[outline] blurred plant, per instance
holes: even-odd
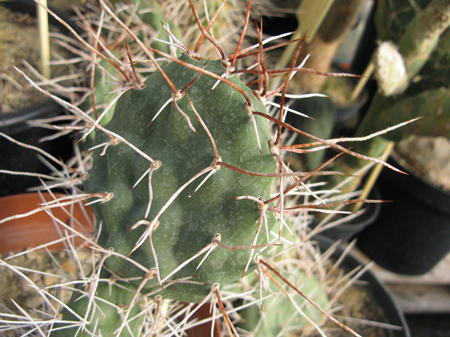
[[[450,64],[449,49],[450,29],[450,4],[445,0],[417,1],[396,1],[380,0],[376,14],[376,26],[381,42],[365,75],[369,75],[374,68],[379,89],[356,132],[354,140],[366,140],[355,144],[354,151],[375,158],[388,154],[393,145],[392,141],[397,142],[412,135],[442,136],[450,137],[450,96],[448,75]],[[337,170],[351,174],[360,171],[366,163],[362,160],[345,156],[337,160],[332,166]],[[353,191],[359,186],[360,180],[356,178],[342,190]],[[331,177],[332,187],[343,180],[338,177]],[[370,134],[380,136],[366,138]],[[337,143],[346,139],[335,139]],[[396,125],[396,130],[391,129]]]

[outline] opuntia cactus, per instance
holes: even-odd
[[[263,256],[285,256],[284,246],[292,248],[299,244],[295,226],[287,224],[285,215],[294,215],[306,209],[320,210],[337,204],[288,205],[285,201],[304,187],[305,180],[316,174],[335,174],[335,172],[319,172],[326,164],[320,166],[312,172],[293,172],[282,160],[283,152],[298,152],[296,146],[283,145],[285,130],[307,136],[315,141],[353,155],[357,154],[332,142],[308,135],[284,122],[287,84],[297,70],[295,58],[289,68],[269,72],[264,65],[262,32],[257,28],[259,42],[255,58],[257,68],[238,71],[234,69],[238,58],[254,55],[248,50],[241,51],[239,42],[234,53],[229,58],[217,42],[200,23],[193,2],[189,2],[202,35],[212,44],[220,56],[218,60],[206,60],[184,46],[167,30],[173,45],[183,51],[182,56],[158,50],[146,44],[101,0],[103,9],[134,41],[130,49],[139,46],[155,70],[145,81],[141,81],[132,55],[127,52],[127,62],[118,58],[110,51],[100,52],[79,37],[80,41],[95,55],[113,65],[123,79],[114,78],[119,85],[117,91],[120,98],[112,100],[101,113],[94,108],[87,112],[54,96],[55,100],[66,106],[75,116],[67,127],[79,131],[79,143],[86,157],[79,156],[76,169],[63,164],[65,170],[71,170],[76,177],[68,179],[72,184],[73,196],[47,204],[38,210],[89,200],[96,215],[96,231],[93,239],[82,233],[74,233],[84,238],[92,253],[92,272],[76,280],[72,298],[60,313],[53,307],[53,319],[42,324],[52,336],[74,336],[85,334],[100,336],[176,335],[187,328],[187,321],[201,305],[211,301],[213,323],[218,306],[229,335],[238,335],[220,292],[225,287],[235,288],[242,278],[256,269],[260,298],[249,304],[254,305],[263,304],[262,291],[269,277],[278,288],[282,288],[275,276],[300,295],[305,296],[291,281],[273,266],[277,263]],[[287,78],[282,86],[273,92],[268,91],[271,74],[285,74]],[[278,94],[282,98],[276,115],[268,111],[269,99]],[[256,74],[259,79],[254,87],[239,78],[240,73]],[[313,307],[351,333],[357,334],[339,323],[312,300],[307,299]],[[288,294],[283,287],[282,292],[298,312],[297,297]],[[291,227],[294,243],[279,239]],[[262,331],[276,331],[284,324],[278,322],[265,327]],[[105,48],[99,33],[91,32],[95,42]],[[83,181],[82,192],[73,184]],[[328,303],[322,289],[322,305]],[[248,26],[249,10],[243,27]],[[42,290],[40,296],[52,296]],[[308,321],[316,326],[316,317]],[[298,57],[301,43],[296,52]]]
[[[110,200],[98,206],[97,217],[103,224],[98,243],[128,257],[149,269],[155,268],[158,275],[144,286],[152,290],[159,282],[165,297],[187,302],[200,302],[210,291],[211,284],[218,283],[224,286],[243,277],[248,258],[248,250],[234,250],[217,247],[213,240],[219,233],[223,243],[229,246],[249,246],[253,242],[260,215],[258,204],[250,200],[235,200],[241,196],[269,199],[273,177],[254,176],[275,171],[275,160],[266,145],[259,150],[258,141],[265,144],[270,140],[268,121],[257,117],[254,125],[249,114],[252,108],[265,113],[265,106],[236,76],[226,79],[241,89],[245,96],[227,83],[221,82],[216,86],[216,79],[178,63],[173,62],[161,68],[178,90],[188,87],[179,100],[159,71],[148,78],[145,88],[126,92],[118,102],[112,120],[105,126],[107,130],[119,135],[141,150],[145,156],[121,142],[107,148],[101,157],[102,148],[97,149],[94,155],[94,164],[85,185],[88,193],[105,192],[114,194]],[[122,277],[143,277],[145,272],[124,259],[111,256],[106,263],[107,268]],[[185,54],[178,60],[221,76],[227,71],[221,61],[195,60]],[[97,132],[95,145],[112,143],[108,134]],[[164,282],[193,276],[194,283],[174,283],[166,288]],[[193,257],[209,245],[211,253],[197,270],[203,256]],[[222,163],[253,173],[248,175],[223,167]],[[193,260],[175,274],[171,274],[179,265],[189,259]],[[268,225],[271,229],[275,219],[269,215]],[[262,243],[267,236],[261,234],[258,243]],[[147,241],[137,248],[140,238]],[[151,237],[152,244],[148,245],[147,236]],[[144,176],[143,180],[133,187]]]

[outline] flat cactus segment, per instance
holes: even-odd
[[[251,200],[236,200],[235,197],[246,195],[268,199],[273,178],[246,175],[223,167],[213,171],[212,166],[215,156],[211,141],[191,107],[190,100],[214,139],[223,162],[244,170],[262,173],[276,173],[276,163],[266,144],[270,140],[268,120],[255,116],[259,140],[263,147],[260,151],[253,122],[245,109],[246,97],[224,81],[215,86],[217,80],[202,73],[188,88],[185,96],[177,101],[177,105],[189,118],[198,135],[192,131],[183,115],[170,102],[149,125],[162,106],[172,97],[173,91],[161,74],[156,72],[147,79],[145,89],[126,92],[118,102],[112,120],[104,127],[125,139],[150,157],[161,162],[161,166],[152,173],[151,180],[153,199],[147,220],[151,222],[158,216],[159,226],[152,234],[152,243],[157,257],[160,280],[167,276],[181,264],[209,245],[216,234],[220,233],[222,242],[228,246],[250,246],[254,239],[260,215],[258,204]],[[85,184],[88,192],[108,191],[114,193],[114,198],[96,207],[97,221],[102,223],[102,231],[99,240],[99,244],[127,256],[146,229],[139,228],[128,231],[133,225],[144,218],[149,202],[149,185],[147,176],[133,189],[134,185],[149,168],[152,163],[122,141],[117,145],[108,147],[104,156],[99,156],[103,149],[98,149],[94,156],[93,167]],[[209,292],[212,284],[219,283],[223,286],[242,278],[251,249],[237,250],[227,249],[217,246],[195,273],[197,267],[204,255],[198,257],[170,276],[168,281],[186,278],[205,285],[178,283],[164,283],[165,291],[157,293],[165,297],[187,302],[200,302]],[[178,90],[182,90],[197,76],[198,72],[172,61],[162,68]],[[107,267],[122,278],[143,276],[145,272],[123,258],[111,257],[106,260]],[[147,238],[144,243],[128,257],[149,269],[157,267]],[[222,76],[226,70],[220,61],[194,60],[185,55],[179,59]],[[227,79],[240,87],[251,100],[255,111],[265,112],[265,106],[239,78],[234,76]],[[209,167],[209,173],[214,172],[199,189],[194,191],[208,174],[204,174],[185,187],[160,215],[161,210],[180,188],[200,172]],[[102,144],[111,140],[107,135],[97,132],[95,144]],[[146,284],[145,289],[161,290],[156,278]],[[265,243],[266,233],[260,233],[258,243]],[[269,215],[269,229],[276,219]]]

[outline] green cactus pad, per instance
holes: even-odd
[[[220,233],[224,244],[231,246],[249,246],[253,242],[260,214],[257,202],[250,200],[237,200],[233,198],[246,195],[268,199],[273,178],[246,175],[221,167],[194,193],[196,188],[207,174],[201,176],[183,190],[159,218],[159,225],[152,235],[152,241],[157,257],[161,279],[209,244],[216,234]],[[152,174],[153,203],[147,220],[151,222],[173,194],[184,184],[202,170],[210,166],[215,157],[210,139],[193,112],[186,95],[176,102],[189,117],[198,134],[190,129],[187,122],[170,102],[149,126],[151,120],[173,93],[167,82],[158,71],[148,77],[146,88],[126,92],[118,101],[113,117],[105,128],[118,134],[155,160],[161,161],[161,167]],[[144,178],[133,190],[132,187],[150,166],[150,162],[122,141],[117,145],[108,147],[104,155],[100,156],[102,149],[96,150],[90,176],[84,184],[88,193],[113,192],[114,198],[96,207],[97,222],[102,224],[99,242],[105,248],[111,247],[125,256],[129,254],[145,230],[144,226],[128,231],[136,223],[144,218],[149,199],[148,177]],[[260,153],[253,123],[244,108],[245,98],[235,89],[223,82],[214,87],[217,80],[202,73],[187,90],[187,94],[215,140],[219,154],[223,162],[248,171],[264,173],[276,172],[276,163],[266,144],[270,140],[268,122],[265,118],[255,117],[262,150]],[[226,285],[242,277],[251,249],[239,250],[224,249],[218,245],[194,274],[196,268],[204,255],[189,263],[168,280],[187,278],[191,281],[204,284],[165,282],[163,291],[155,278],[146,283],[145,289],[167,298],[196,303],[208,296],[212,284]],[[198,72],[172,61],[162,69],[180,91],[197,76]],[[124,278],[143,276],[144,272],[125,259],[112,256],[107,259],[106,265],[111,271]],[[148,238],[141,247],[128,257],[149,269],[156,267]],[[183,55],[180,60],[206,69],[222,76],[225,69],[220,61],[195,60]],[[228,79],[244,90],[251,99],[255,110],[265,113],[265,106],[239,78],[234,76]],[[111,140],[106,134],[97,131],[95,143],[100,144]],[[266,234],[263,228],[257,243],[265,243]],[[276,219],[268,214],[269,229]]]

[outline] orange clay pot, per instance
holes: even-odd
[[[41,211],[29,216],[10,220],[0,224],[0,254],[4,254],[12,251],[19,252],[29,248],[37,247],[73,234],[44,211]],[[0,220],[15,215],[26,213],[40,207],[42,202],[54,200],[53,196],[45,192],[40,193],[30,193],[7,196],[0,198]],[[92,210],[88,206],[83,208],[78,204],[63,207],[67,213],[60,207],[49,209],[54,217],[73,228],[78,232],[84,234],[88,237],[92,235],[94,222],[94,218]],[[67,240],[64,240],[46,247],[50,250],[60,250],[67,247]],[[77,246],[83,245],[85,240],[80,237],[76,237],[72,242]],[[55,194],[56,198],[64,197],[64,194]],[[75,219],[78,221],[71,221]]]
[[[10,220],[0,224],[0,254],[5,254],[9,252],[19,252],[31,248],[37,247],[62,238],[65,234],[70,235],[70,231],[56,221],[48,214],[44,210],[26,217]],[[0,221],[5,218],[15,215],[24,214],[40,207],[43,202],[54,200],[53,196],[45,192],[40,193],[29,193],[0,197]],[[78,232],[84,234],[88,237],[92,235],[93,230],[94,218],[93,212],[89,206],[84,207],[84,211],[79,204],[64,207],[67,213],[60,207],[52,208],[50,213],[65,224],[70,225]],[[197,337],[210,336],[211,330],[211,323],[206,323],[188,330],[189,337]],[[205,303],[189,320],[197,319],[200,320],[210,316],[209,309],[209,303]],[[55,251],[66,248],[67,240],[65,240],[54,244],[46,246],[48,250]],[[218,319],[215,324],[214,337],[221,337],[220,324]],[[74,243],[77,246],[82,246],[85,242],[82,237],[76,236]],[[64,194],[55,194],[56,198],[64,197]],[[78,222],[71,224],[71,219],[76,219]],[[73,217],[69,215],[73,213]]]

